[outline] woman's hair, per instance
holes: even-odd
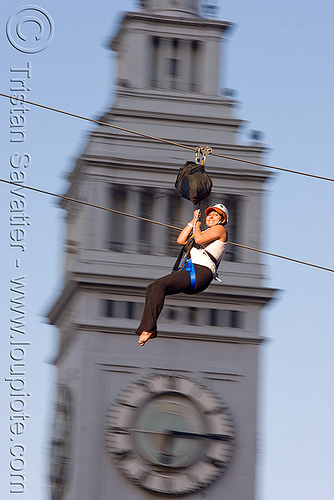
[[[227,216],[225,212],[221,213],[223,214],[219,214],[220,216],[220,220],[219,224],[224,225],[226,225],[227,221]]]

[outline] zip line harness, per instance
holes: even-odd
[[[215,270],[214,279],[220,283],[223,283],[218,274],[218,269],[220,262],[217,262],[217,260],[211,253],[206,250],[200,245],[195,243],[194,239],[193,232],[192,232],[186,243],[182,248],[173,267],[172,272],[175,272],[180,269],[190,272],[190,277],[191,283],[190,290],[194,290],[196,283],[196,275],[194,265],[191,259],[190,254],[192,248],[196,248],[201,250],[205,255],[211,259],[215,266]]]
[[[179,254],[173,267],[172,272],[175,272],[181,269],[186,271],[190,273],[190,290],[194,289],[196,285],[196,274],[193,262],[192,262],[190,254],[192,248],[196,248],[201,250],[205,255],[211,259],[215,266],[215,270],[214,279],[220,283],[223,283],[218,274],[218,268],[221,261],[217,262],[217,260],[211,253],[206,250],[199,244],[195,243],[194,236],[194,231],[196,223],[198,219],[198,213],[193,226],[193,228],[187,241],[185,245],[181,249]]]

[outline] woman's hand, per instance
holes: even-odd
[[[196,227],[200,226],[201,222],[197,221],[200,216],[200,210],[196,209],[193,214],[193,217],[191,221],[185,227],[180,233],[177,239],[177,243],[181,245],[185,245],[194,226],[196,221]]]
[[[193,214],[193,217],[191,222],[190,222],[193,226],[195,223],[195,221],[198,221],[201,215],[200,209],[196,209]]]

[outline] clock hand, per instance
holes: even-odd
[[[196,433],[186,432],[174,430],[175,431],[169,431],[173,437],[179,437],[191,439],[205,439],[221,441],[228,442],[233,441],[233,437],[232,437],[228,435],[216,434],[208,433],[204,434],[200,433]]]
[[[219,434],[206,433],[206,434],[181,431],[174,430],[154,431],[142,429],[130,429],[131,431],[136,432],[147,434],[160,435],[164,435],[174,437],[178,437],[192,439],[205,439],[229,442],[233,441],[234,438],[232,436]]]
[[[130,431],[140,433],[158,435],[164,435],[168,436],[170,435],[170,431],[166,430],[160,431],[155,431],[143,429],[138,429],[132,428],[128,430]]]

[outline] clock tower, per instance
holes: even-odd
[[[168,297],[158,325],[159,336],[140,349],[135,333],[143,307],[146,287],[153,280],[171,271],[177,253],[176,232],[171,228],[63,200],[62,207],[67,214],[66,259],[64,287],[48,318],[60,331],[59,352],[54,362],[58,368],[58,385],[51,462],[51,500],[93,500],[161,498],[172,495],[177,498],[221,500],[253,500],[256,456],[257,393],[258,351],[263,339],[260,329],[260,310],[272,298],[274,291],[263,285],[263,268],[258,253],[229,244],[220,268],[221,283],[213,282],[205,292],[193,296],[183,295]],[[99,119],[120,129],[100,125],[93,130],[70,176],[67,196],[172,226],[183,227],[192,217],[193,205],[176,194],[174,183],[179,169],[186,161],[195,159],[194,148],[205,143],[215,152],[231,159],[208,156],[206,169],[213,181],[212,196],[202,204],[224,203],[231,213],[227,227],[230,242],[260,248],[261,242],[262,197],[269,172],[262,167],[232,159],[237,158],[258,162],[264,149],[261,143],[238,144],[237,133],[243,122],[234,115],[236,103],[230,94],[220,95],[218,88],[218,67],[225,64],[225,42],[233,27],[231,23],[200,16],[198,0],[141,0],[139,11],[126,13],[109,46],[118,58],[114,105]],[[121,128],[139,132],[145,136],[123,132]],[[169,143],[156,141],[152,136],[167,139]],[[183,144],[190,149],[179,148],[175,143]]]

